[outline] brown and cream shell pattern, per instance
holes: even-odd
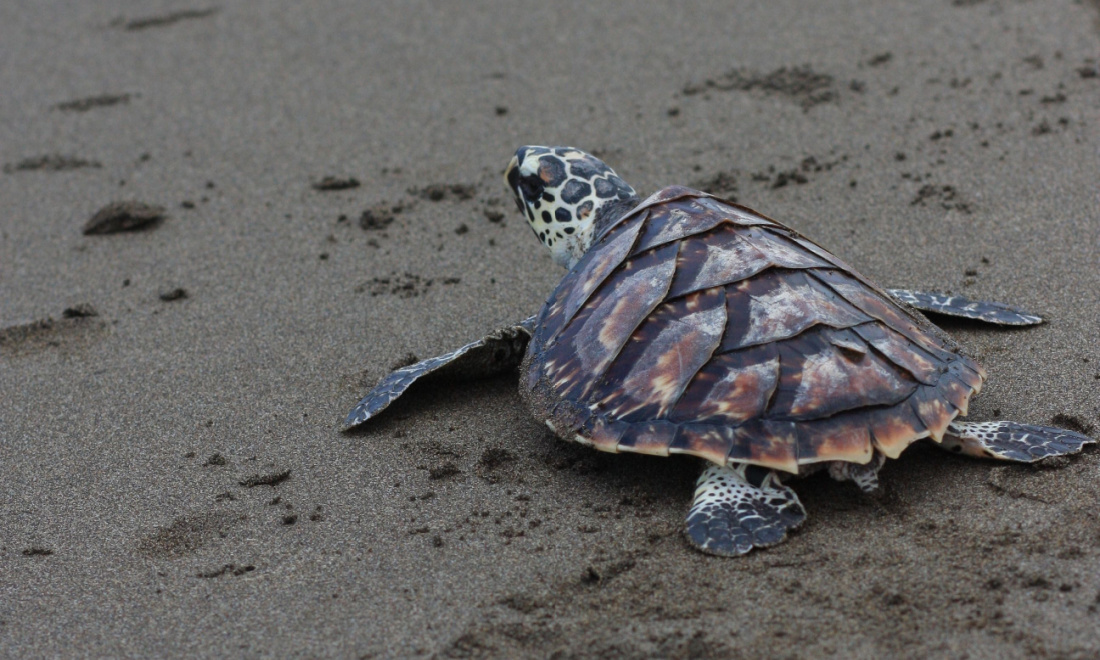
[[[531,410],[560,436],[612,452],[696,455],[718,464],[748,463],[798,474],[802,466],[831,460],[867,464],[877,452],[894,459],[913,441],[928,437],[938,442],[952,419],[966,413],[969,398],[980,389],[986,373],[948,337],[827,251],[791,229],[752,210],[688,188],[671,187],[658,192],[609,228],[564,278],[545,305],[521,369],[523,393]]]

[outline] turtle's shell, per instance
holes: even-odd
[[[835,460],[867,464],[875,449],[894,459],[913,441],[930,436],[938,442],[951,419],[966,413],[969,397],[980,389],[985,372],[947,336],[824,249],[790,229],[751,210],[687,188],[673,187],[660,191],[613,225],[566,275],[543,308],[521,369],[521,390],[533,413],[562,437],[613,452],[697,455],[719,464],[742,462],[798,473],[800,465]]]

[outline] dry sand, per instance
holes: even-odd
[[[819,476],[794,484],[809,512],[808,524],[778,548],[731,560],[694,553],[679,535],[696,471],[694,461],[601,455],[556,440],[523,410],[511,378],[420,391],[357,434],[340,435],[336,423],[392,364],[408,354],[435,355],[536,310],[562,274],[515,213],[498,176],[520,144],[570,144],[597,152],[644,194],[673,183],[708,186],[797,227],[884,285],[945,289],[1022,304],[1047,316],[1049,324],[1019,332],[950,324],[992,375],[971,416],[1096,428],[1100,387],[1100,8],[1095,1],[910,0],[741,3],[530,3],[115,1],[0,3],[0,397],[0,656],[593,657],[1098,657],[1100,651],[1100,451],[1042,468],[966,461],[920,445],[887,466],[878,498]],[[168,217],[145,231],[85,237],[80,229],[98,209],[117,199],[164,206]],[[359,187],[319,191],[310,186],[328,176],[356,178]],[[78,304],[91,304],[98,316],[61,318]]]

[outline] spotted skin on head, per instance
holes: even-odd
[[[596,222],[601,210],[614,203],[637,201],[636,192],[602,161],[587,153],[570,147],[525,146],[519,148],[505,171],[506,184],[513,193],[518,207],[527,219],[536,236],[552,253],[556,263],[567,268],[571,267],[591,245],[595,237]]]

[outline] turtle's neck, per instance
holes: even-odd
[[[597,242],[627,214],[641,203],[641,199],[636,196],[626,199],[622,199],[606,203],[599,208],[593,223],[592,240],[593,245]]]

